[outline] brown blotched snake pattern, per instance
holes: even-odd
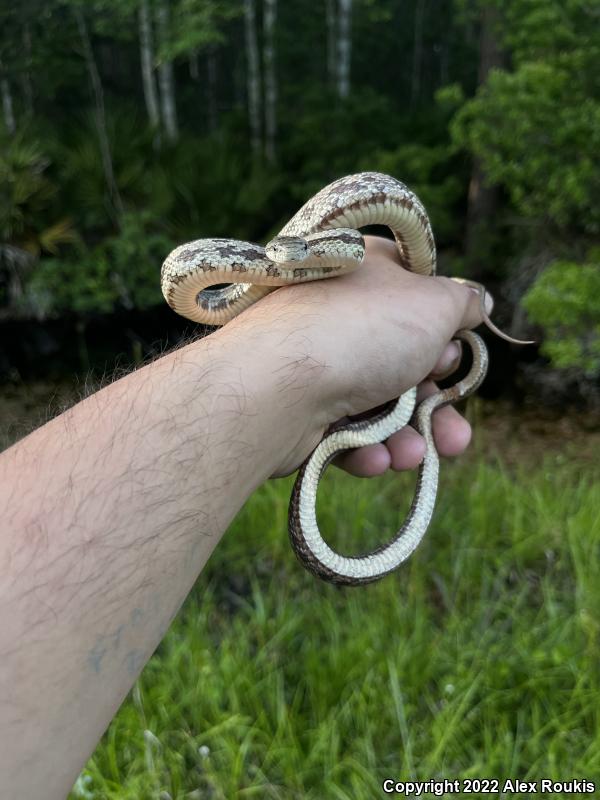
[[[221,326],[252,304],[279,286],[338,276],[358,268],[365,252],[360,227],[373,224],[389,226],[395,238],[403,267],[418,274],[433,275],[436,270],[435,244],[428,217],[419,199],[401,182],[385,174],[367,172],[340,178],[313,196],[267,246],[227,239],[203,239],[184,244],[173,251],[164,262],[161,274],[162,291],[168,303],[177,313],[198,322]],[[467,376],[452,387],[437,392],[421,402],[416,410],[416,427],[425,440],[426,454],[419,468],[416,493],[408,517],[393,539],[375,550],[360,556],[342,556],[331,549],[321,536],[316,519],[316,495],[319,481],[328,464],[342,451],[384,441],[410,422],[415,409],[416,387],[409,390],[378,416],[347,424],[327,434],[299,470],[290,501],[289,528],[291,543],[300,561],[314,574],[334,584],[359,585],[377,580],[395,570],[417,548],[431,521],[437,492],[439,461],[432,433],[431,420],[434,410],[468,396],[477,389],[486,375],[488,355],[482,339],[470,330],[461,330],[455,336],[470,346],[474,362]],[[513,342],[492,324],[484,310],[485,290],[477,284],[470,284],[479,289],[483,319],[494,332]],[[227,283],[227,287],[207,292],[207,286]]]

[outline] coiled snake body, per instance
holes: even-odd
[[[388,175],[366,172],[341,178],[321,190],[307,202],[267,246],[227,239],[202,239],[179,246],[166,258],[161,271],[161,287],[166,300],[176,312],[194,321],[221,326],[253,303],[280,286],[341,275],[359,267],[364,254],[364,241],[357,229],[370,224],[388,225],[395,237],[402,265],[408,270],[430,276],[436,272],[435,244],[428,217],[418,198],[405,185]],[[319,481],[328,464],[343,450],[381,442],[409,423],[416,405],[416,387],[403,394],[391,408],[368,420],[352,422],[326,435],[300,469],[293,489],[289,512],[289,530],[292,547],[305,567],[323,579],[336,584],[357,585],[374,581],[395,570],[417,547],[431,522],[437,491],[439,460],[432,435],[431,417],[434,410],[472,394],[486,375],[488,356],[481,338],[466,329],[455,334],[471,348],[474,362],[467,376],[452,387],[438,392],[421,402],[416,411],[416,426],[426,442],[426,453],[419,470],[416,494],[406,521],[390,542],[363,556],[342,556],[331,549],[321,536],[316,519],[316,494]],[[207,286],[226,283],[231,285],[209,292]],[[497,332],[484,313],[485,321]]]

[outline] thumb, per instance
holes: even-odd
[[[483,311],[489,316],[493,310],[494,304],[493,298],[482,285],[460,278],[448,278],[449,289],[454,295],[458,308],[462,309],[461,320],[457,330],[474,328],[481,324],[484,318]]]

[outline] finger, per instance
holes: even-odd
[[[460,322],[456,330],[466,328],[471,329],[476,327],[483,322],[482,305],[482,290],[458,282],[450,278],[438,277],[437,280],[444,283],[447,289],[452,296],[455,307],[458,310]],[[492,296],[486,291],[484,293],[484,304],[485,310],[488,315],[492,312],[494,304]]]
[[[468,446],[471,440],[472,430],[468,421],[450,404],[435,411],[432,418],[432,428],[436,449],[441,457],[451,457],[461,454]],[[439,390],[434,381],[425,381],[419,387],[417,397],[417,403]]]
[[[389,437],[384,444],[373,445],[348,451],[339,455],[334,463],[342,469],[357,477],[372,477],[383,474],[390,468],[396,471],[412,470],[419,466],[425,454],[425,440],[412,426],[407,426]],[[433,413],[432,428],[436,449],[440,457],[454,457],[464,452],[470,443],[472,436],[472,429],[467,420],[451,406],[446,406]],[[438,390],[433,382],[427,381],[420,386],[418,394],[418,402]]]
[[[337,457],[335,463],[342,469],[357,477],[371,477],[383,474],[390,468],[396,471],[412,470],[418,467],[425,455],[425,440],[412,426],[407,426],[389,437],[385,443],[352,450]],[[435,446],[440,457],[454,457],[464,452],[471,441],[472,431],[470,424],[450,405],[436,411],[433,416],[432,427]]]
[[[469,445],[472,433],[470,424],[452,406],[446,406],[434,412],[432,420],[432,429],[435,446],[440,457],[452,457],[461,454]],[[411,427],[407,427],[391,435],[386,442],[391,458],[391,468],[397,471],[413,469],[419,465],[425,453],[425,442],[422,436]],[[432,381],[426,381],[419,387],[417,403],[439,390]]]
[[[460,363],[462,355],[462,346],[460,341],[456,340],[451,342],[447,345],[435,366],[431,372],[429,377],[434,380],[441,380],[456,371]]]
[[[385,443],[381,443],[343,452],[336,457],[333,463],[340,468],[352,475],[358,477],[373,477],[384,474],[390,467],[392,461],[390,453]]]
[[[434,412],[432,428],[436,451],[440,457],[453,457],[459,455],[465,451],[471,440],[471,426],[456,410],[450,407],[445,407]],[[420,465],[425,453],[425,442],[422,436],[411,427],[407,427],[393,434],[385,442],[390,455],[391,468],[396,471],[410,470]]]
[[[422,461],[425,454],[425,441],[421,435],[411,426],[410,425],[391,435],[386,441],[386,446],[390,455],[391,467],[394,471],[412,470],[419,466]]]
[[[452,457],[462,454],[470,444],[472,436],[472,430],[468,421],[455,409],[449,406],[440,409],[434,413],[432,426],[435,445],[438,453],[441,457]]]

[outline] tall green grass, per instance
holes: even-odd
[[[590,470],[552,458],[512,472],[498,463],[471,460],[444,466],[435,521],[417,553],[392,577],[364,588],[342,589],[322,584],[301,569],[287,543],[286,522],[290,480],[269,483],[251,498],[217,550],[170,631],[95,752],[71,797],[128,798],[331,798],[337,800],[383,797],[382,780],[482,777],[565,780],[576,777],[600,780],[600,496]],[[319,497],[319,517],[323,533],[343,552],[355,552],[386,539],[405,516],[414,477],[393,475],[367,482],[328,472]]]

